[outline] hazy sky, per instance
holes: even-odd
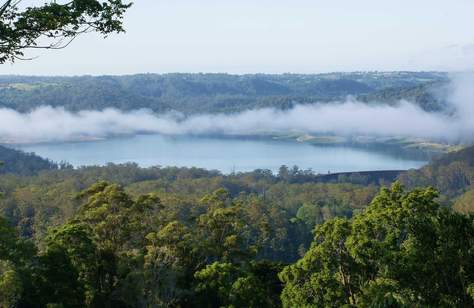
[[[394,0],[390,1],[370,0],[307,0],[135,0],[135,4],[126,17],[125,27],[128,33],[112,36],[105,40],[94,34],[81,37],[65,50],[55,51],[33,51],[28,56],[39,56],[34,60],[0,65],[0,74],[74,75],[83,74],[114,74],[182,72],[219,72],[242,73],[266,72],[270,73],[291,72],[312,73],[332,71],[377,70],[474,70],[474,0]]]

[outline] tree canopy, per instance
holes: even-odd
[[[366,209],[352,219],[335,218],[315,228],[315,238],[311,248],[300,261],[285,268],[280,276],[285,285],[282,295],[282,300],[285,307],[440,307],[466,307],[474,305],[474,299],[471,293],[474,286],[474,235],[473,218],[452,212],[436,203],[437,192],[430,188],[405,192],[400,184],[396,182],[391,189],[384,188]]]
[[[94,0],[48,1],[42,5],[36,6],[23,5],[23,0],[4,0],[0,7],[0,64],[5,62],[23,58],[25,49],[32,48],[60,49],[65,47],[80,34],[93,31],[106,35],[115,32],[123,32],[122,21],[125,12],[132,4],[121,0],[108,0],[104,1]]]
[[[471,307],[474,303],[474,217],[457,213],[436,203],[437,192],[431,188],[407,191],[397,182],[390,188],[382,188],[369,205],[351,218],[340,217],[323,219],[309,215],[304,216],[305,222],[285,216],[283,209],[272,203],[270,193],[263,200],[241,193],[234,196],[221,188],[181,205],[178,199],[192,193],[185,189],[176,196],[169,193],[131,195],[123,186],[101,181],[84,190],[74,198],[81,204],[71,218],[63,223],[51,226],[44,237],[33,243],[29,237],[20,237],[7,220],[0,218],[0,306],[41,307],[344,307]],[[314,239],[310,247],[299,251],[302,257],[290,259],[284,254],[298,249],[295,244],[308,234],[307,221],[315,219]],[[276,191],[292,195],[293,191],[280,185]]]

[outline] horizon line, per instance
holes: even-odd
[[[308,76],[326,75],[337,74],[376,74],[399,73],[417,73],[452,74],[469,72],[473,70],[444,71],[442,70],[364,70],[344,71],[339,71],[317,72],[311,73],[285,72],[275,73],[264,72],[252,73],[236,73],[212,71],[202,72],[187,72],[183,71],[165,72],[142,72],[119,74],[110,74],[106,73],[102,74],[96,74],[92,73],[88,74],[66,74],[62,75],[60,74],[56,75],[40,74],[4,74],[0,73],[0,77],[79,77],[120,77],[144,75],[157,75],[161,76],[170,75],[218,75],[241,76],[285,76],[283,75]]]

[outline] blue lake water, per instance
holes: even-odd
[[[103,165],[109,162],[116,163],[135,162],[141,166],[145,167],[157,165],[166,166],[174,166],[199,167],[219,170],[226,174],[232,171],[249,171],[257,169],[269,169],[275,172],[282,165],[292,166],[296,165],[304,169],[310,169],[319,173],[351,171],[386,170],[398,170],[416,168],[424,165],[427,161],[412,159],[407,159],[395,153],[383,153],[372,150],[348,147],[332,146],[316,146],[299,142],[266,140],[180,136],[174,137],[159,135],[139,135],[127,137],[114,138],[98,141],[23,145],[15,147],[28,152],[33,152],[43,157],[56,161],[66,161],[75,166],[92,165]]]

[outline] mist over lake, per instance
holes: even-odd
[[[64,0],[23,1],[0,0],[0,295],[0,307],[128,307],[213,308],[226,307],[474,307],[474,17],[474,1],[196,1]]]
[[[318,173],[353,171],[382,170],[397,170],[417,168],[423,165],[427,162],[419,159],[409,159],[396,153],[382,153],[372,150],[349,147],[335,146],[317,146],[298,142],[270,140],[181,136],[147,135],[114,138],[96,141],[21,145],[16,145],[17,148],[27,152],[33,152],[43,157],[56,161],[67,161],[76,167],[86,165],[104,165],[110,162],[117,163],[134,162],[141,166],[146,167],[157,165],[166,166],[198,167],[218,170],[224,173],[247,171],[258,169],[269,169],[276,172],[281,165],[296,166],[305,169],[311,169]]]

